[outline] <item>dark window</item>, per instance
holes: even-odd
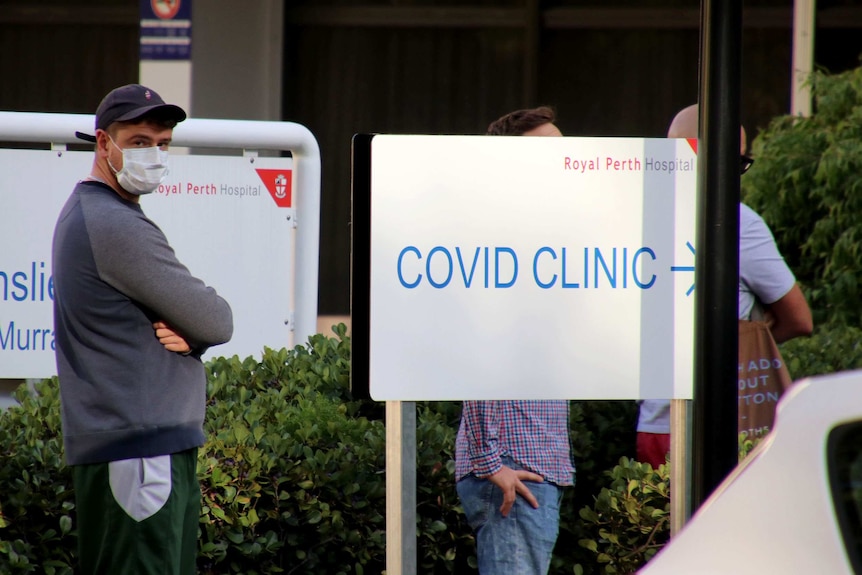
[[[862,573],[862,423],[858,422],[837,427],[830,433],[828,441],[828,468],[833,499],[840,529],[842,533],[846,550],[855,573]]]

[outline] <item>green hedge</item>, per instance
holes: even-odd
[[[582,508],[580,514],[589,536],[579,541],[580,545],[595,555],[596,568],[591,572],[609,575],[621,573],[633,573],[657,553],[669,539],[670,529],[670,512],[669,465],[662,465],[656,470],[646,463],[641,463],[623,457],[615,467],[606,473],[609,479],[609,486],[601,489],[593,505]]]
[[[60,431],[59,392],[56,380],[46,380],[35,386],[39,395],[32,395],[24,385],[14,393],[20,405],[0,414],[0,526],[0,573],[7,574],[21,573],[71,574],[74,555],[74,497],[71,487],[71,474],[62,462],[62,441]]]
[[[862,368],[862,329],[854,326],[827,323],[815,326],[814,333],[810,337],[791,340],[779,346],[793,379],[797,380],[810,376],[825,374]]]
[[[199,567],[203,573],[361,573],[364,566],[382,566],[384,543],[384,515],[381,511],[385,492],[381,473],[384,451],[383,423],[356,415],[360,406],[343,395],[350,355],[346,342],[315,336],[308,348],[297,348],[294,352],[266,350],[261,361],[219,358],[209,363],[210,383],[206,428],[209,439],[200,455],[199,468],[203,491],[202,530]]]
[[[828,322],[858,325],[862,322],[862,308],[858,305],[862,292],[862,192],[862,67],[838,74],[818,71],[810,77],[815,113],[809,117],[782,116],[775,118],[753,143],[751,152],[757,160],[741,181],[743,200],[764,217],[773,232],[781,252],[803,286],[811,304],[816,325]]]
[[[208,362],[207,442],[200,452],[198,469],[203,495],[198,567],[202,575],[234,573],[355,574],[383,572],[385,560],[385,435],[382,404],[352,398],[348,386],[350,343],[343,325],[336,328],[337,337],[313,336],[306,345],[289,350],[265,350],[260,359],[217,358]],[[77,535],[70,473],[63,464],[57,378],[37,383],[35,395],[25,385],[15,392],[19,404],[0,414],[0,544],[0,573],[72,573]],[[420,573],[475,573],[475,540],[464,518],[454,488],[454,441],[461,409],[458,402],[417,403],[417,505],[418,562]],[[578,467],[578,487],[566,491],[559,543],[551,573],[570,573],[576,564],[586,562],[587,573],[596,559],[576,542],[589,535],[577,511],[591,502],[605,481],[604,470],[633,449],[635,402],[572,402],[572,443]]]
[[[207,444],[200,450],[199,473],[203,494],[199,564],[201,574],[335,573],[382,573],[385,560],[385,434],[381,404],[352,398],[348,385],[350,342],[340,325],[337,337],[313,336],[306,345],[289,350],[266,350],[260,359],[218,358],[208,362]],[[629,401],[571,402],[571,439],[577,467],[577,487],[565,492],[559,539],[550,571],[555,575],[622,573],[648,559],[667,538],[667,471],[632,461],[636,405]],[[23,385],[16,393],[18,404],[0,415],[0,573],[71,574],[75,556],[76,526],[70,475],[62,460],[57,379],[39,382],[34,395]],[[458,402],[417,403],[417,520],[419,572],[434,573],[475,573],[475,542],[455,496],[453,450],[460,409]],[[814,336],[781,346],[794,377],[862,366],[862,334],[856,327],[820,327]]]

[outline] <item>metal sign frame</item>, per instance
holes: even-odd
[[[244,156],[256,156],[259,151],[289,151],[293,159],[293,196],[296,200],[296,242],[295,305],[293,326],[295,342],[300,343],[317,332],[317,319],[319,260],[321,163],[319,146],[313,134],[304,126],[290,122],[276,122],[193,118],[183,122],[174,129],[172,147],[198,147],[212,149],[241,149]],[[95,116],[84,114],[60,114],[0,111],[0,142],[51,144],[51,150],[65,150],[70,143],[83,143],[74,136],[76,131],[91,133]]]

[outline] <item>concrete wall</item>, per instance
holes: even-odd
[[[194,3],[192,19],[192,78],[191,115],[198,118],[211,118],[276,121],[281,121],[282,81],[283,0],[258,0],[240,3],[229,0],[205,0]]]

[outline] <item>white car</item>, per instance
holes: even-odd
[[[775,426],[772,431],[708,498],[679,533],[650,561],[639,571],[639,575],[773,575],[825,575],[862,574],[862,374],[861,370],[799,380],[779,402]]]

